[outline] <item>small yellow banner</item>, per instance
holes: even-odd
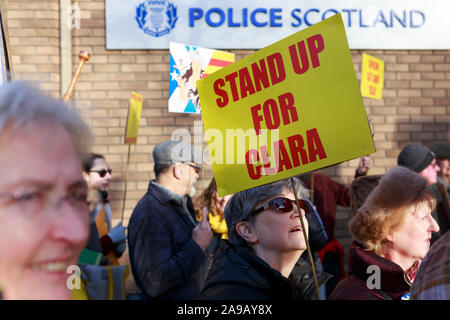
[[[304,173],[369,154],[375,150],[352,60],[341,15],[336,15],[292,35],[220,70],[197,82],[202,108],[202,114],[211,162],[220,196],[232,193]]]
[[[137,140],[139,127],[140,123],[141,113],[143,102],[143,96],[135,92],[132,93],[130,100],[126,129],[125,134],[125,144],[136,144]]]
[[[364,53],[363,52],[362,59],[361,89],[362,96],[380,100],[382,99],[383,86],[384,82],[384,61]]]

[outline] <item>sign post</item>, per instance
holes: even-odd
[[[125,208],[127,186],[129,165],[131,149],[131,145],[137,143],[137,140],[142,108],[143,102],[143,96],[135,92],[132,92],[129,107],[128,116],[125,133],[125,144],[128,144],[128,150],[126,167],[125,176],[125,182],[123,199],[121,220],[123,225],[124,212]]]

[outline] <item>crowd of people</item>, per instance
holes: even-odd
[[[450,143],[438,143],[429,148],[419,144],[408,144],[398,155],[398,165],[383,175],[367,175],[371,165],[369,156],[361,158],[349,188],[322,174],[314,173],[286,179],[219,197],[215,178],[199,196],[192,199],[200,172],[193,146],[182,141],[167,141],[157,144],[153,151],[155,179],[149,182],[148,190],[135,206],[126,229],[121,223],[113,226],[113,215],[108,200],[108,189],[113,175],[105,157],[90,150],[91,131],[78,114],[61,101],[51,98],[29,85],[17,81],[1,86],[0,92],[0,299],[125,299],[124,281],[131,275],[140,291],[139,299],[166,300],[310,300],[314,299],[353,300],[450,299],[449,244]],[[353,241],[348,253],[348,273],[344,269],[344,249],[334,235],[336,205],[351,207],[352,215],[349,226]],[[120,264],[119,259],[128,248],[130,266]],[[67,270],[81,270],[73,276]]]

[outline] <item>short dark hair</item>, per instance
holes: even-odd
[[[173,164],[161,163],[159,164],[154,164],[154,168],[155,178],[156,178],[160,175],[168,171],[171,166],[172,168]]]
[[[94,161],[97,159],[101,159],[105,160],[104,156],[100,154],[93,153],[89,153],[83,160],[83,170],[87,173],[89,173],[93,166]]]

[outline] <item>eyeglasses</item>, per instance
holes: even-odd
[[[188,163],[187,165],[188,165],[193,168],[196,172],[197,173],[199,173],[201,169],[201,167]]]
[[[9,207],[17,210],[29,216],[43,216],[45,212],[50,212],[49,209],[54,208],[57,210],[65,203],[69,205],[81,214],[88,211],[87,192],[86,188],[77,188],[77,189],[64,196],[56,197],[48,192],[47,190],[38,190],[27,192],[14,192],[0,193],[0,206]]]
[[[292,211],[294,207],[295,200],[290,199],[283,197],[278,197],[271,200],[266,204],[263,206],[259,208],[254,210],[250,215],[255,215],[269,208],[273,208],[277,213],[287,213]],[[310,209],[308,204],[305,200],[299,199],[299,207],[305,211],[305,213],[309,213]]]
[[[101,170],[92,170],[89,172],[94,172],[98,173],[101,178],[105,177],[107,172],[108,173],[111,175],[112,171],[112,169],[103,169]]]

